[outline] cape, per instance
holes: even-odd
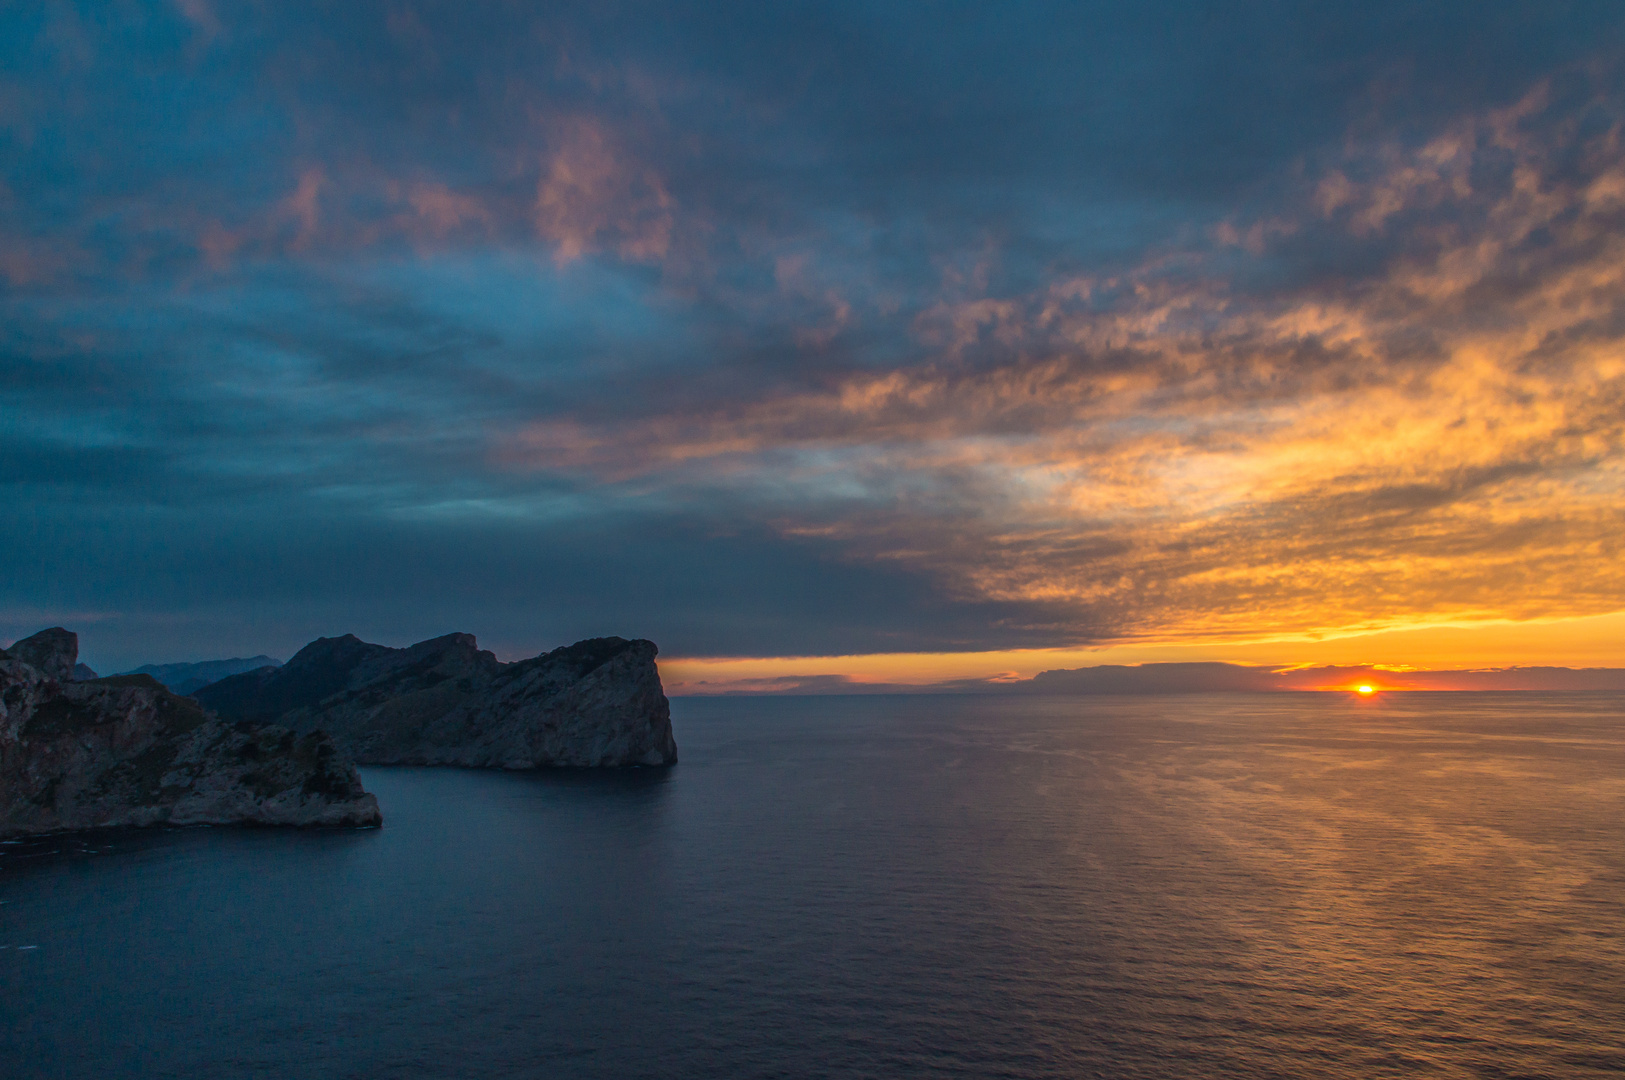
[[[306,826],[370,826],[382,823],[376,799],[364,790],[356,770],[327,736],[210,718],[195,700],[174,695],[146,674],[74,681],[78,636],[59,627],[43,631],[0,651],[0,835],[17,836],[106,827],[250,824]]]
[[[361,764],[412,764],[527,769],[549,766],[590,767],[662,766],[678,760],[668,707],[655,662],[658,650],[653,642],[615,637],[589,639],[525,660],[502,664],[470,634],[455,633],[400,649],[364,642],[353,635],[315,640],[280,667],[268,667],[223,679],[196,692],[196,700],[226,719],[277,724],[301,732],[326,731],[340,748]]]

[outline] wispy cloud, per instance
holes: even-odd
[[[1625,162],[1610,101],[1587,100],[1558,109],[1540,87],[1513,107],[1467,118],[1418,146],[1354,145],[1292,212],[1238,230],[1272,238],[1253,256],[1263,264],[1319,243],[1356,243],[1376,250],[1377,273],[1246,291],[1234,258],[1208,248],[1169,252],[1124,274],[1063,278],[1032,292],[937,303],[915,318],[921,362],[875,373],[857,370],[824,386],[594,424],[577,417],[531,424],[503,451],[502,461],[742,491],[771,503],[785,531],[841,537],[851,558],[901,561],[941,576],[948,587],[991,600],[1066,602],[1094,615],[1082,625],[1122,635],[1367,628],[1449,618],[1577,615],[1617,609],[1625,589],[1618,549],[1625,401],[1620,321],[1625,247]]]
[[[1617,61],[1625,18],[1518,3],[1490,26],[1475,5],[1439,6],[1430,34],[1405,36],[1407,4],[1233,19],[1192,40],[1166,38],[1184,10],[955,9],[951,17],[828,6],[791,12],[740,4],[677,21],[655,0],[598,9],[354,3],[308,18],[266,5],[158,0],[119,9],[65,3],[6,15],[0,54],[0,338],[15,561],[45,564],[87,535],[119,538],[70,582],[20,582],[2,599],[19,610],[102,610],[83,590],[146,566],[142,607],[198,574],[200,595],[276,593],[312,565],[352,565],[353,575],[312,585],[312,605],[385,565],[420,567],[340,609],[382,612],[382,596],[445,582],[444,606],[518,626],[549,596],[587,621],[600,617],[589,583],[679,654],[1007,648],[1341,633],[1443,623],[1581,617],[1625,609],[1621,484],[1625,431],[1625,159]],[[209,536],[223,507],[242,518],[229,571],[163,546],[162,535]],[[520,551],[570,567],[519,597]],[[415,553],[485,551],[434,572]]]
[[[626,258],[642,261],[661,258],[670,248],[674,203],[658,173],[646,167],[640,168],[624,151],[614,148],[601,123],[581,117],[561,126],[536,189],[535,211],[537,232],[555,246],[555,259],[565,264],[606,244]]]

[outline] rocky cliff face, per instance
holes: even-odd
[[[119,676],[87,682],[69,682],[77,656],[77,636],[56,627],[0,651],[0,835],[26,835],[96,827],[210,824],[322,825],[377,825],[381,821],[375,797],[363,791],[357,772],[326,736],[210,719],[195,701],[171,694],[147,675]]]
[[[30,637],[15,642],[4,651],[12,658],[29,665],[48,678],[64,683],[73,680],[77,661],[77,635],[60,627],[52,627],[38,632]]]
[[[351,635],[314,641],[279,669],[264,669],[225,679],[197,692],[196,699],[226,718],[276,723],[301,731],[327,731],[343,750],[363,764],[425,764],[526,769],[544,766],[592,767],[673,764],[677,758],[668,705],[655,664],[657,647],[647,640],[591,639],[524,661],[503,665],[468,634],[452,634],[398,650],[366,643]]]

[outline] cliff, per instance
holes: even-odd
[[[266,668],[225,679],[197,692],[196,699],[225,718],[275,723],[300,731],[327,731],[345,752],[364,764],[422,764],[525,769],[547,766],[603,767],[673,764],[677,758],[669,707],[660,682],[653,642],[612,637],[586,640],[527,660],[503,664],[467,634],[453,634],[398,649],[367,643],[351,635],[315,640],[280,668]]]
[[[0,651],[0,835],[25,835],[100,827],[209,824],[320,825],[377,825],[381,820],[375,797],[363,790],[356,770],[324,735],[210,719],[195,701],[172,694],[147,675],[118,676],[85,682],[70,682],[77,658],[77,635],[55,627]]]

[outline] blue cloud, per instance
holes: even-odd
[[[1518,482],[1513,457],[1571,493],[1525,532],[1584,539],[1608,531],[1581,491],[1610,475],[1616,377],[1598,376],[1591,414],[1565,397],[1561,423],[1447,475],[1348,478],[1312,496],[1271,472],[1245,494],[1252,518],[1213,518],[1239,481],[1216,460],[1283,461],[1262,439],[1335,405],[1360,429],[1349,387],[1416,401],[1487,311],[1525,328],[1547,325],[1531,300],[1575,266],[1603,266],[1618,224],[1605,187],[1616,163],[1599,150],[1619,116],[1617,4],[1372,4],[1335,12],[1320,4],[732,4],[504,5],[353,3],[319,9],[200,1],[119,5],[56,3],[0,13],[0,467],[8,507],[0,548],[13,573],[0,591],[0,634],[83,616],[115,666],[221,650],[288,652],[314,633],[352,630],[395,642],[465,628],[525,651],[589,632],[647,633],[675,653],[833,652],[1078,643],[1206,617],[1241,594],[1191,583],[1253,573],[1283,620],[1299,601],[1252,561],[1251,534],[1315,562],[1293,539],[1330,520],[1374,561],[1414,556],[1434,525],[1394,524],[1392,502],[1426,490],[1438,514]],[[1546,343],[1504,361],[1510,379],[1549,357],[1579,387],[1582,343],[1618,340],[1621,316],[1601,300],[1597,314],[1549,327]],[[1471,291],[1446,296],[1445,269],[1485,237],[1503,246]],[[1511,236],[1521,167],[1560,208]],[[1421,597],[1417,611],[1461,606],[1490,577],[1463,572],[1461,587]],[[1125,525],[1139,492],[1181,492]],[[1612,581],[1594,577],[1592,608],[1625,602]],[[1420,266],[1435,298],[1394,284]],[[1460,171],[1435,159],[1464,130]],[[1525,615],[1551,607],[1519,593],[1502,606]],[[1496,121],[1543,86],[1540,107]]]

